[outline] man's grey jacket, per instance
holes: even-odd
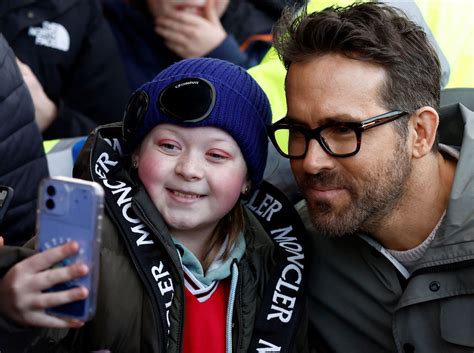
[[[355,235],[334,239],[325,238],[311,231],[309,242],[309,311],[311,326],[308,333],[311,342],[318,347],[318,352],[345,352],[376,353],[380,352],[457,353],[474,351],[474,113],[460,104],[448,108],[448,116],[441,118],[440,131],[440,143],[462,146],[446,215],[429,248],[413,270],[409,279],[405,280],[387,258],[361,238]],[[307,226],[311,227],[305,205],[301,205],[300,211]]]

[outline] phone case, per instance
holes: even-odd
[[[103,213],[103,203],[104,193],[102,187],[98,183],[64,177],[45,178],[40,184],[37,217],[37,234],[39,235],[38,246],[40,252],[63,244],[70,241],[77,241],[80,247],[77,255],[70,257],[54,266],[67,266],[77,262],[85,263],[89,268],[89,273],[84,277],[56,285],[48,291],[60,291],[80,286],[86,287],[89,291],[89,295],[87,299],[47,309],[47,312],[59,316],[77,319],[85,321],[91,319],[95,313],[99,270],[99,260],[101,225]]]

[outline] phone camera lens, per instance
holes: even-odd
[[[55,205],[54,200],[52,199],[47,199],[46,204],[47,209],[51,210],[54,209]]]
[[[47,191],[46,189],[48,195],[50,196],[54,196],[56,194],[56,190],[55,187],[50,185],[50,186],[47,187]]]

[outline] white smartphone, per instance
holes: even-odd
[[[104,191],[98,183],[86,181],[79,179],[64,177],[45,178],[40,184],[37,211],[37,234],[39,235],[38,244],[39,252],[72,241],[79,243],[79,250],[77,254],[64,260],[56,265],[56,267],[67,266],[77,262],[85,263],[90,270],[86,276],[54,286],[48,291],[61,291],[80,286],[86,287],[90,295],[84,300],[54,307],[47,310],[50,314],[86,321],[92,318],[95,313],[99,270],[99,259],[102,216],[103,218]]]

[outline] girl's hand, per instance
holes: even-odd
[[[43,292],[57,284],[78,278],[87,274],[88,270],[86,265],[77,263],[66,267],[50,268],[55,264],[77,253],[79,246],[77,242],[71,242],[61,246],[39,253],[18,263],[10,269],[0,281],[0,314],[20,325],[41,327],[60,328],[77,328],[83,325],[82,321],[56,317],[46,313],[44,309],[84,299],[89,295],[86,288],[80,287],[58,292]]]

